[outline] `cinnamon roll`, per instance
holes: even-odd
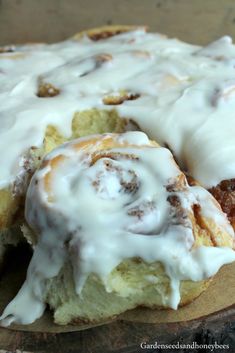
[[[230,37],[224,37],[203,48],[146,31],[144,27],[112,26],[89,30],[58,44],[28,44],[0,48],[0,262],[6,245],[19,242],[14,230],[25,220],[22,212],[24,210],[25,194],[32,176],[40,168],[34,179],[51,168],[50,161],[57,167],[57,162],[69,163],[63,152],[76,150],[76,141],[61,148],[45,159],[41,168],[42,160],[46,154],[66,142],[92,134],[121,133],[128,130],[140,130],[169,149],[183,172],[197,182],[189,187],[184,176],[172,160],[171,154],[146,138],[142,144],[129,141],[134,135],[124,135],[137,158],[130,161],[133,152],[125,152],[125,167],[130,162],[137,165],[139,154],[145,145],[148,151],[164,151],[169,154],[176,173],[172,172],[172,182],[164,179],[169,160],[164,161],[156,174],[163,177],[167,199],[141,200],[140,191],[145,184],[133,167],[124,172],[121,166],[115,169],[123,159],[113,148],[123,148],[120,138],[112,134],[101,138],[93,137],[83,140],[85,155],[78,149],[79,166],[85,165],[92,149],[87,141],[97,139],[94,149],[108,140],[116,141],[108,150],[115,158],[91,152],[94,160],[88,167],[95,171],[97,165],[104,168],[92,186],[95,201],[98,194],[106,205],[114,197],[112,206],[116,207],[116,195],[137,200],[131,210],[127,204],[119,211],[120,219],[111,212],[106,222],[113,220],[118,234],[124,232],[117,240],[127,239],[128,249],[125,257],[118,256],[111,247],[112,257],[116,262],[104,276],[98,271],[79,273],[79,279],[84,278],[84,285],[77,285],[78,269],[73,262],[66,260],[70,253],[73,259],[77,257],[82,265],[83,259],[72,245],[75,236],[72,230],[57,244],[62,244],[61,264],[56,267],[55,275],[44,275],[45,296],[38,294],[37,309],[32,309],[32,318],[25,321],[34,320],[42,311],[43,303],[47,302],[54,308],[57,322],[68,322],[75,319],[67,315],[65,320],[60,312],[67,313],[63,306],[59,309],[59,303],[64,303],[67,291],[51,294],[67,277],[71,286],[69,292],[79,308],[82,298],[79,291],[97,287],[102,292],[101,301],[115,299],[113,308],[98,316],[77,310],[75,318],[100,320],[141,304],[149,306],[178,306],[196,297],[208,283],[208,277],[212,276],[220,266],[214,254],[217,253],[235,254],[220,247],[232,248],[233,229],[227,224],[227,218],[235,229],[234,177],[235,177],[234,143],[235,84],[233,78],[235,50]],[[179,237],[179,245],[186,238],[185,258],[191,265],[193,261],[200,267],[194,277],[190,267],[183,275],[184,265],[174,270],[154,252],[153,259],[134,246],[131,241],[143,242],[144,245],[147,240],[158,245],[163,224],[168,224],[164,230],[183,227],[182,238]],[[37,247],[29,270],[29,279],[21,291],[30,297],[37,284],[37,276],[31,275],[36,259],[45,247],[41,226],[32,222],[27,210],[27,218],[33,228],[33,233],[24,227],[31,243],[35,240]],[[46,229],[51,227],[54,240],[54,230],[63,219],[65,229],[70,223],[60,208],[55,212],[54,204],[51,209],[50,196],[42,211]],[[128,285],[128,293],[124,291],[124,283],[130,274],[135,279],[136,271],[143,272],[142,281],[134,280]],[[144,282],[156,299],[143,298],[136,287],[143,288]],[[105,218],[92,208],[84,218],[84,223],[92,210],[95,223]],[[152,265],[159,274],[157,280],[164,284],[158,287],[149,269]],[[204,255],[208,253],[214,270],[208,270]],[[219,202],[225,214],[222,213],[213,197],[202,188],[209,190]],[[31,184],[29,194],[42,195]],[[48,189],[44,190],[50,194],[51,173],[48,174]],[[113,182],[104,185],[107,173]],[[61,153],[62,157],[54,162],[54,154]],[[41,196],[37,198],[37,207],[42,207]],[[83,242],[79,236],[79,249],[82,249]],[[69,214],[72,214],[73,204],[68,207]],[[118,305],[123,300],[131,304]],[[129,245],[137,251],[132,254]],[[147,279],[153,278],[152,287]],[[224,257],[225,264],[230,255]],[[206,278],[199,274],[203,270]],[[105,167],[104,159],[109,159]],[[129,294],[134,294],[130,302]],[[75,183],[72,188],[80,187]],[[167,219],[169,223],[160,222]]]
[[[53,150],[44,160],[38,171],[34,174],[27,192],[25,216],[29,226],[27,237],[34,243],[34,254],[29,267],[26,281],[17,296],[7,307],[1,317],[3,326],[15,321],[25,324],[31,323],[43,313],[46,302],[54,311],[55,323],[66,324],[81,321],[97,322],[114,316],[140,305],[161,308],[169,307],[174,309],[191,301],[206,289],[212,276],[225,264],[235,260],[233,229],[217,203],[207,191],[199,186],[189,186],[185,177],[176,164],[170,151],[149,140],[143,132],[130,132],[123,134],[94,135],[69,142]]]
[[[31,176],[40,164],[44,155],[65,141],[91,134],[110,132],[121,132],[139,127],[153,139],[170,148],[182,169],[208,189],[212,190],[218,186],[215,195],[230,218],[234,207],[234,201],[224,203],[224,197],[219,190],[220,182],[234,179],[235,169],[233,160],[234,150],[233,136],[234,86],[233,78],[235,50],[229,37],[224,37],[203,48],[167,38],[159,34],[147,33],[145,27],[131,26],[106,26],[101,28],[84,31],[63,42],[55,44],[31,44],[11,46],[0,48],[0,106],[1,132],[0,147],[1,161],[0,182],[0,235],[23,221],[19,216]],[[226,199],[232,200],[230,190]],[[0,236],[1,245],[4,237]]]
[[[116,111],[103,109],[88,105],[85,109],[80,107],[71,111],[72,115],[66,111],[70,104],[66,107],[61,101],[66,99],[61,88],[57,88],[52,83],[45,81],[45,72],[55,69],[58,65],[61,67],[80,53],[81,45],[88,37],[93,42],[126,32],[136,30],[142,27],[132,26],[107,26],[101,28],[80,32],[68,41],[68,53],[66,53],[66,42],[53,51],[52,46],[41,43],[0,47],[0,73],[1,85],[0,98],[1,106],[0,110],[1,132],[0,152],[5,156],[2,165],[0,176],[0,264],[5,250],[8,244],[16,244],[23,239],[19,232],[19,226],[23,220],[21,211],[24,206],[25,193],[31,177],[33,173],[40,164],[44,155],[65,141],[91,134],[109,132],[123,132],[138,125],[125,119],[120,120]],[[108,59],[104,54],[95,56],[92,64],[96,68]],[[34,116],[35,125],[28,132],[27,111]],[[61,107],[55,115],[52,108],[56,106]],[[60,58],[57,49],[65,51]],[[54,102],[47,99],[57,97],[58,101]],[[44,57],[47,57],[47,68],[44,64]],[[12,149],[8,149],[9,142],[13,143]],[[25,117],[18,119],[24,110]],[[21,135],[21,131],[24,131],[26,138]],[[70,44],[73,48],[70,53]],[[105,98],[110,101],[109,96]],[[57,125],[60,119],[61,124]]]

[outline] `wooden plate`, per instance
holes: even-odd
[[[143,352],[141,342],[152,344],[156,342],[168,344],[181,339],[184,344],[191,343],[195,340],[199,342],[208,342],[214,339],[218,342],[227,342],[235,347],[235,288],[234,284],[235,274],[235,263],[225,267],[219,272],[207,291],[192,303],[176,311],[172,310],[153,310],[142,308],[132,310],[122,315],[115,321],[96,326],[83,325],[77,326],[58,326],[53,323],[52,315],[48,310],[41,319],[37,320],[34,324],[25,326],[13,325],[9,328],[0,328],[0,349],[13,351],[17,349],[32,352],[68,352],[61,349],[69,348],[68,353],[77,353],[79,348],[79,353],[114,352]],[[0,310],[2,311],[11,298],[15,295],[23,282],[30,257],[30,250],[23,247],[19,250],[14,250],[8,256],[8,266],[4,269],[0,279]],[[154,352],[150,348],[147,352]]]

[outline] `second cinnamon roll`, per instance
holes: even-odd
[[[226,217],[215,200],[206,190],[199,186],[189,186],[185,177],[176,164],[170,151],[149,140],[143,132],[130,132],[122,134],[109,134],[89,136],[65,144],[51,152],[44,160],[41,167],[34,175],[27,193],[26,210],[26,217],[29,227],[27,236],[34,245],[34,254],[29,267],[26,281],[17,296],[6,308],[1,318],[3,326],[15,321],[24,324],[30,323],[42,315],[47,302],[54,311],[55,322],[61,324],[73,323],[78,321],[99,322],[141,305],[149,307],[169,307],[175,309],[193,300],[208,286],[211,277],[225,264],[235,260],[233,230]]]

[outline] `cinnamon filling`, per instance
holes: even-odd
[[[89,38],[94,41],[98,41],[104,39],[109,38],[116,35],[120,34],[124,31],[120,30],[116,30],[118,31],[104,31],[96,33],[90,34],[88,34]]]
[[[39,97],[44,98],[49,97],[53,97],[59,95],[60,91],[59,89],[55,87],[51,84],[50,83],[47,83],[40,85],[39,88],[37,95]]]
[[[94,67],[91,69],[82,73],[80,76],[81,77],[87,76],[89,74],[93,72],[97,69],[101,68],[104,63],[112,60],[112,55],[105,53],[101,53],[103,54],[98,55],[93,58],[94,63]]]
[[[145,202],[138,206],[139,207],[134,207],[130,209],[129,208],[128,214],[129,216],[133,216],[138,218],[140,220],[147,214],[151,213],[152,211],[156,209],[156,204],[152,201],[148,201],[150,202]]]
[[[228,218],[233,226],[235,226],[235,177],[234,179],[224,180],[215,187],[213,187],[209,190],[211,193],[219,203],[220,204],[223,211],[227,214]]]
[[[113,164],[112,160],[103,160],[104,170],[108,172],[111,176],[113,174],[119,181],[120,186],[120,190],[119,192],[123,191],[126,193],[132,194],[136,193],[139,188],[139,183],[138,178],[135,172],[134,171],[129,169],[124,171],[121,167],[117,167],[119,166]],[[106,186],[102,180],[101,180],[105,173],[101,172],[97,174],[97,180],[92,182],[92,184],[95,188],[97,192],[102,191],[106,188]],[[126,175],[123,174],[126,173]]]
[[[135,100],[139,98],[140,96],[140,94],[125,94],[127,95],[116,96],[112,96],[104,97],[103,99],[103,103],[106,105],[119,105],[126,101]]]
[[[170,204],[172,206],[171,210],[172,224],[178,225],[180,224],[186,227],[190,227],[191,225],[189,221],[189,219],[188,214],[186,209],[182,207],[180,199],[177,195],[169,195],[167,199],[167,200]]]

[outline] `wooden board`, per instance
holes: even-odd
[[[115,322],[83,331],[59,334],[34,333],[26,332],[12,331],[5,329],[0,329],[0,348],[7,350],[14,351],[17,349],[28,352],[39,353],[119,353],[158,352],[151,349],[145,350],[141,349],[141,343],[146,342],[150,344],[157,342],[160,344],[177,344],[177,342],[184,344],[192,344],[192,342],[197,342],[197,344],[211,344],[215,342],[221,345],[229,345],[229,349],[216,350],[220,352],[234,353],[235,345],[235,306],[225,311],[212,315],[209,317],[191,321],[186,323],[164,324],[142,324],[126,322]],[[177,350],[178,353],[182,353],[186,350]]]
[[[235,304],[235,286],[234,282],[235,274],[235,263],[222,267],[215,277],[207,290],[191,303],[177,310],[168,309],[162,310],[153,310],[142,307],[128,311],[115,318],[119,320],[131,322],[152,324],[159,323],[179,323],[197,319],[228,308]],[[6,265],[0,273],[0,312],[2,312],[6,306],[15,296],[19,290],[25,279],[28,265],[32,252],[31,248],[26,244],[22,244],[16,248],[13,247],[6,258],[5,263]],[[55,324],[53,321],[52,313],[47,309],[43,316],[30,325],[22,325],[12,324],[9,329],[24,331],[38,332],[57,333],[64,333],[78,331],[97,326],[95,325],[84,325],[84,324],[60,326]],[[224,292],[224,282],[227,286],[227,290]]]
[[[13,351],[18,349],[35,353],[49,353],[62,352],[67,353],[66,348],[68,348],[70,353],[75,352],[79,349],[79,353],[98,352],[138,352],[144,342],[152,344],[156,341],[162,344],[174,344],[178,342],[185,344],[195,341],[199,344],[205,343],[230,341],[230,347],[235,347],[235,305],[228,305],[234,302],[234,292],[233,281],[235,277],[234,272],[234,266],[230,265],[221,270],[207,291],[191,304],[186,306],[178,311],[166,310],[159,311],[141,308],[122,315],[117,321],[91,328],[71,326],[61,327],[52,323],[52,316],[49,311],[40,319],[30,326],[19,326],[16,330],[0,328],[0,353],[2,349]],[[0,275],[0,311],[17,292],[24,280],[31,253],[30,247],[23,244],[18,248],[13,248],[8,254],[6,261],[7,266],[3,269]],[[224,310],[205,316],[205,311],[212,312],[225,296],[228,307]],[[197,314],[198,319],[188,321],[192,314]],[[223,296],[225,283],[228,287]]]

